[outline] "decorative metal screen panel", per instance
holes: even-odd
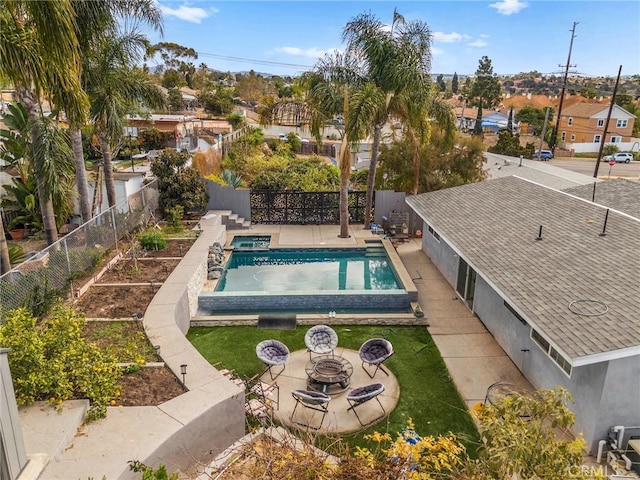
[[[340,224],[339,208],[340,192],[307,192],[252,190],[250,198],[251,206],[251,219],[253,223],[272,224]],[[364,213],[366,202],[366,192],[362,191],[349,192],[348,202],[349,206],[349,223],[362,223],[364,219]]]

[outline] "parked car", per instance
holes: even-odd
[[[538,159],[542,161],[547,161],[552,159],[553,155],[552,151],[548,150],[539,150],[541,151],[536,151],[534,154],[534,158]]]
[[[633,160],[633,155],[630,153],[623,152],[619,152],[612,155],[607,155],[602,158],[602,161],[607,161],[613,160],[617,163],[630,163],[631,160]]]
[[[288,139],[287,134],[279,134],[278,139],[279,137],[279,140],[287,141]]]

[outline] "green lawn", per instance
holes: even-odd
[[[385,337],[393,344],[395,353],[385,364],[395,375],[400,385],[400,401],[390,416],[388,430],[393,436],[404,428],[409,417],[413,419],[418,433],[422,435],[435,435],[453,432],[464,442],[472,456],[478,437],[475,426],[450,377],[438,350],[425,327],[334,326],[339,338],[339,346],[356,350],[368,339],[374,337]],[[255,345],[264,339],[277,339],[286,344],[291,351],[305,349],[304,334],[308,327],[301,327],[294,331],[259,329],[255,327],[196,327],[189,330],[187,337],[204,357],[212,364],[219,364],[218,368],[233,369],[240,376],[249,377],[261,372],[264,367],[255,354]],[[387,430],[387,426],[382,422],[357,435],[346,436],[344,440],[353,445],[368,445],[362,438],[363,434],[376,430],[381,431]]]

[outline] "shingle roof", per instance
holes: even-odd
[[[640,182],[620,178],[609,181],[598,182],[595,191],[595,199],[593,184],[572,187],[564,189],[564,191],[571,194],[591,201],[593,197],[596,203],[612,208],[640,219]]]
[[[603,111],[608,111],[610,105],[606,104],[606,105],[595,103],[577,103],[567,106],[562,112],[564,116],[585,117],[589,118],[594,115]]]
[[[640,221],[610,210],[605,236],[601,236],[606,208],[512,176],[408,197],[406,202],[484,278],[491,284],[540,332],[568,357],[572,359],[635,347],[634,354],[640,345]],[[577,315],[568,306],[577,299],[604,302],[608,307],[608,312],[597,316]],[[541,241],[536,241],[540,225],[544,226]],[[584,364],[597,359],[583,359]],[[581,302],[580,309],[589,305]]]

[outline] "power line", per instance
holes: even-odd
[[[290,63],[271,61],[266,60],[252,59],[243,57],[239,57],[215,54],[203,52],[197,52],[199,56],[209,57],[218,59],[222,60],[238,62],[245,63],[252,63],[262,65],[278,66],[282,67],[293,68],[302,68],[309,69],[314,68],[310,65],[307,65]]]

